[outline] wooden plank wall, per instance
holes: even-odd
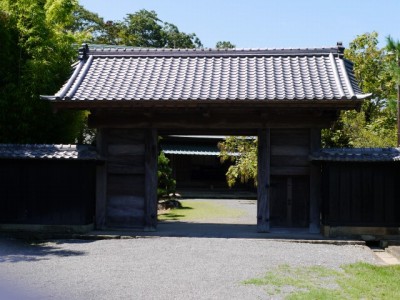
[[[271,129],[271,161],[270,214],[271,226],[276,227],[305,227],[309,226],[310,179],[310,163],[309,159],[310,149],[310,129]]]
[[[134,129],[119,129],[109,128],[107,129],[102,129],[102,140],[103,154],[106,158],[107,164],[107,197],[105,212],[105,222],[106,227],[143,227],[145,220],[145,131]]]
[[[7,224],[65,225],[85,225],[94,223],[95,207],[96,166],[94,162],[75,161],[33,160],[2,160],[0,166],[0,223]]]
[[[309,175],[309,163],[310,141],[310,129],[271,129],[271,176],[278,175],[294,176],[299,175]]]
[[[365,162],[360,163],[342,162],[323,163],[323,173],[322,180],[323,184],[322,203],[322,221],[324,225],[337,226],[400,226],[400,163],[391,163]]]
[[[274,227],[307,227],[309,224],[309,185],[310,181],[308,176],[271,176],[270,200],[271,212],[270,216],[271,226]]]

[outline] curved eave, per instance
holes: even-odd
[[[359,100],[364,100],[371,97],[372,95],[372,93],[369,93],[365,94],[356,94],[356,98]]]

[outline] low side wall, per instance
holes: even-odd
[[[400,164],[396,162],[326,162],[322,164],[322,219],[323,231],[326,236],[336,237],[343,236],[360,236],[364,235],[377,236],[391,236],[400,234]]]
[[[42,225],[59,225],[80,226],[94,223],[95,211],[96,162],[64,160],[50,160],[28,159],[12,160],[1,160],[0,167],[0,224],[19,224],[29,228],[31,224]]]

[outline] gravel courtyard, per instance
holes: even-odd
[[[266,271],[283,264],[294,266],[307,266],[318,265],[336,268],[343,264],[361,261],[372,263],[379,263],[370,249],[364,246],[312,244],[257,239],[192,238],[180,237],[154,237],[147,238],[89,241],[67,240],[58,240],[37,245],[30,245],[16,240],[0,239],[0,299],[181,299],[270,299],[263,287],[242,284],[244,280],[262,276]]]

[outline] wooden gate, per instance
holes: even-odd
[[[309,223],[309,176],[271,176],[270,195],[270,203],[271,207],[270,216],[271,227],[307,227]]]

